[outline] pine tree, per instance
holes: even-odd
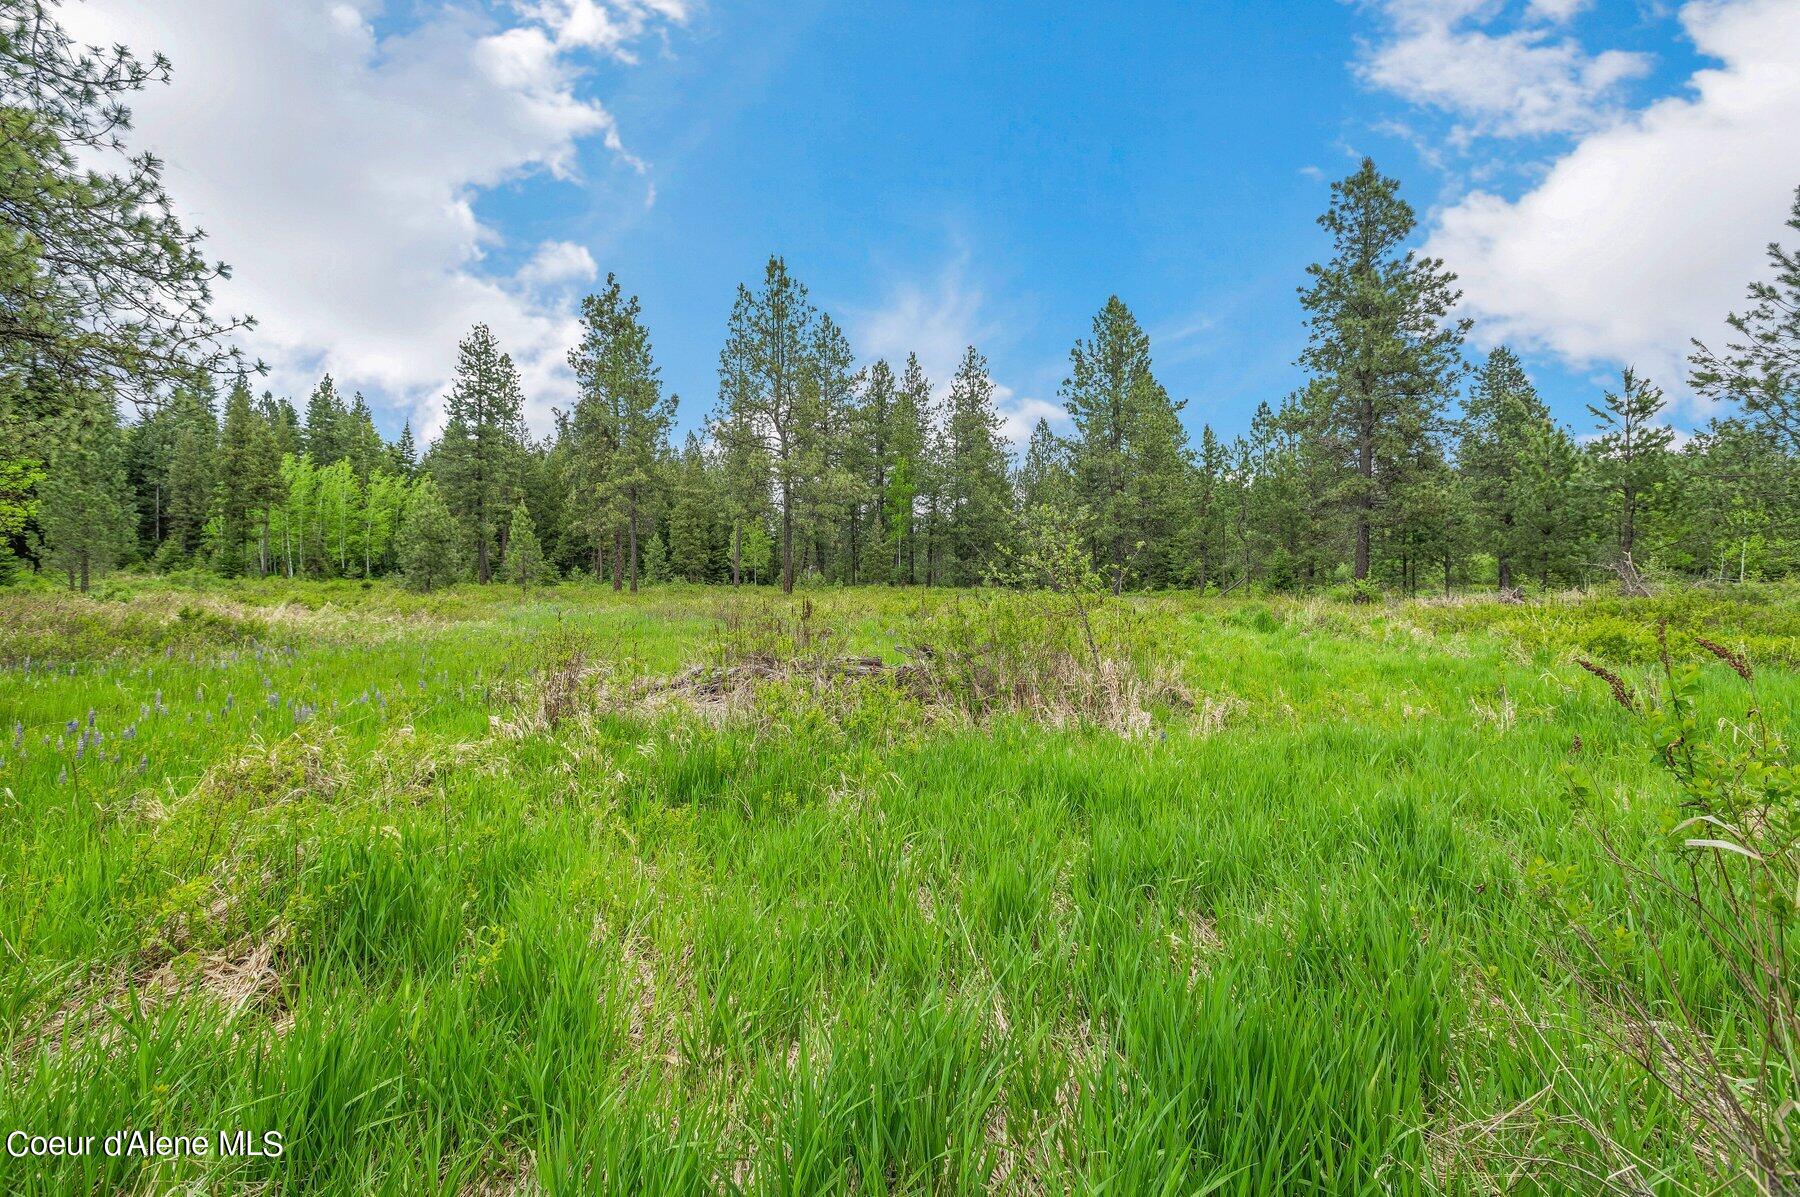
[[[373,472],[384,465],[388,458],[388,451],[374,423],[372,411],[361,393],[357,392],[342,418],[339,437],[343,454],[351,463],[359,482],[366,483]]]
[[[797,464],[797,499],[803,560],[810,561],[813,573],[846,581],[852,578],[855,564],[838,562],[840,551],[847,554],[853,544],[847,525],[862,493],[862,481],[852,467],[858,460],[856,406],[862,375],[854,367],[854,355],[845,336],[828,314],[820,313],[808,354],[808,372],[796,412],[801,456]]]
[[[1467,487],[1474,545],[1495,557],[1498,588],[1504,593],[1513,590],[1513,564],[1520,557],[1518,481],[1528,433],[1551,420],[1547,408],[1540,400],[1517,357],[1503,345],[1489,355],[1466,402],[1460,428],[1459,466]]]
[[[306,408],[303,447],[318,467],[325,468],[344,457],[346,452],[345,437],[347,411],[330,373],[323,376],[310,395]]]
[[[1021,509],[1027,513],[1039,507],[1047,507],[1066,512],[1075,509],[1074,485],[1070,470],[1066,444],[1054,434],[1046,419],[1040,418],[1034,426],[1017,479],[1017,487]]]
[[[1592,542],[1592,519],[1589,502],[1592,487],[1581,452],[1567,432],[1546,421],[1527,425],[1515,475],[1516,546],[1520,562],[1529,569],[1544,590],[1558,583],[1570,584],[1579,581],[1589,560]]]
[[[1675,549],[1681,566],[1694,572],[1711,574],[1720,583],[1786,576],[1800,567],[1800,459],[1785,451],[1784,435],[1767,421],[1750,417],[1710,421],[1684,449],[1684,478],[1677,490],[1680,507]]]
[[[409,480],[416,474],[418,467],[418,451],[409,418],[404,422],[399,438],[388,448],[389,467],[390,471]]]
[[[171,564],[184,561],[200,550],[203,531],[211,515],[214,496],[214,473],[217,444],[217,426],[210,389],[191,388],[178,392],[169,406],[173,433],[165,483],[167,512],[164,540],[157,556],[160,563]]]
[[[971,346],[967,349],[952,384],[945,434],[948,466],[944,491],[945,578],[953,584],[969,585],[980,582],[1003,554],[1013,522],[1007,450],[999,432],[1001,421],[994,404],[994,383],[989,375],[987,360]]]
[[[710,482],[706,460],[698,438],[690,433],[679,459],[672,466],[671,502],[668,543],[669,568],[672,575],[695,583],[707,581],[710,571],[711,549],[707,516]]]
[[[1360,582],[1370,577],[1374,535],[1383,507],[1399,486],[1421,440],[1437,433],[1444,404],[1461,371],[1460,347],[1469,324],[1450,318],[1460,294],[1442,263],[1402,248],[1416,226],[1412,208],[1399,198],[1397,182],[1380,174],[1367,158],[1356,173],[1332,186],[1332,204],[1318,222],[1334,238],[1331,260],[1308,267],[1311,285],[1301,291],[1302,305],[1309,314],[1310,338],[1300,363],[1312,373],[1317,385],[1308,389],[1311,434],[1322,439],[1343,473],[1334,490],[1350,515],[1353,546],[1353,577]]]
[[[286,497],[285,480],[280,466],[283,458],[279,427],[262,410],[253,414],[247,461],[244,468],[246,479],[244,497],[248,513],[256,529],[257,547],[256,559],[259,576],[267,576],[273,568],[273,522]]]
[[[816,379],[811,358],[818,340],[818,318],[804,286],[792,277],[781,257],[770,258],[760,292],[740,285],[729,322],[727,343],[721,354],[719,408],[714,424],[725,429],[738,456],[753,455],[765,461],[774,486],[779,520],[780,575],[784,593],[791,593],[796,579],[796,525],[807,463],[814,458],[820,423],[810,409],[807,382]],[[748,460],[739,469],[745,477],[757,471]]]
[[[460,574],[465,534],[451,514],[435,482],[427,476],[414,485],[400,530],[398,549],[401,567],[409,584],[417,590],[429,591],[454,581]]]
[[[597,545],[609,535],[613,546],[613,585],[618,590],[628,576],[631,591],[636,592],[641,570],[641,546],[649,511],[656,501],[656,465],[667,453],[667,433],[673,421],[675,400],[664,396],[637,298],[625,296],[615,277],[609,274],[604,291],[583,300],[583,343],[568,356],[581,388],[574,416],[579,485]]]
[[[275,439],[278,456],[298,455],[304,451],[304,434],[298,411],[287,397],[277,398],[265,390],[261,403]]]
[[[145,62],[121,44],[106,50],[73,42],[55,19],[53,4],[14,2],[0,8],[0,210],[5,213],[0,244],[0,375],[34,362],[49,367],[64,385],[50,394],[75,405],[102,394],[152,407],[171,384],[186,385],[235,370],[241,358],[227,334],[252,323],[245,318],[218,320],[213,313],[211,285],[227,268],[202,256],[200,234],[183,227],[162,181],[162,163],[154,154],[128,152],[123,135],[132,127],[126,95],[169,78],[169,63],[159,55]]]
[[[1175,405],[1152,373],[1148,338],[1124,303],[1113,295],[1094,318],[1090,341],[1078,341],[1071,351],[1071,371],[1061,390],[1073,427],[1069,452],[1077,502],[1088,510],[1094,551],[1116,593],[1135,572],[1166,582],[1170,564],[1156,551],[1147,572],[1139,556],[1148,548],[1167,549],[1182,519],[1187,476],[1185,439]]]
[[[509,356],[502,352],[488,327],[479,323],[459,345],[458,361],[446,407],[448,423],[434,454],[434,468],[444,501],[464,531],[465,540],[471,546],[476,580],[484,584],[491,580],[500,521],[516,502],[519,461],[523,448],[522,397],[517,369]]]
[[[66,574],[70,587],[86,593],[94,577],[106,572],[131,552],[134,522],[124,464],[123,447],[115,418],[99,420],[92,429],[76,438],[54,457],[42,485],[38,518],[48,563]]]
[[[1605,392],[1601,405],[1588,405],[1598,424],[1599,434],[1589,447],[1596,461],[1598,481],[1609,496],[1615,519],[1617,555],[1628,587],[1632,586],[1636,567],[1633,555],[1637,548],[1648,503],[1667,466],[1667,452],[1673,438],[1673,429],[1653,423],[1666,406],[1662,391],[1632,369],[1625,368],[1619,392]]]
[[[218,453],[214,505],[220,522],[217,567],[227,578],[244,572],[244,547],[251,538],[252,516],[259,488],[265,480],[262,471],[270,465],[259,453],[257,419],[247,381],[241,374],[235,381],[227,397]]]
[[[1800,252],[1772,242],[1766,250],[1773,276],[1771,280],[1753,282],[1749,289],[1750,309],[1727,317],[1735,338],[1718,354],[1696,339],[1693,344],[1691,385],[1703,396],[1740,401],[1747,416],[1784,440],[1788,453],[1800,453]],[[1800,235],[1800,191],[1797,187],[1787,228]]]
[[[1192,518],[1188,539],[1192,561],[1192,582],[1197,592],[1204,594],[1209,582],[1223,583],[1222,572],[1226,549],[1229,506],[1229,462],[1227,452],[1209,424],[1202,428],[1201,444],[1194,475]]]
[[[892,466],[889,471],[887,500],[884,516],[893,553],[895,581],[915,585],[928,575],[927,542],[924,546],[918,522],[922,503],[934,505],[929,498],[932,481],[929,454],[931,437],[932,387],[915,355],[909,354],[895,393],[889,440]]]
[[[888,581],[893,575],[892,555],[887,534],[888,491],[895,462],[893,458],[896,379],[886,360],[878,360],[867,370],[854,416],[852,446],[845,465],[858,482],[849,514],[848,540],[851,557],[850,581]]]
[[[660,532],[652,532],[644,546],[643,561],[645,582],[655,584],[667,581],[669,574],[669,563],[664,541]]]
[[[507,541],[506,570],[510,578],[523,589],[542,583],[545,573],[544,557],[532,520],[524,502],[520,501],[513,509]]]

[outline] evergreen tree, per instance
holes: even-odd
[[[1469,324],[1449,317],[1459,295],[1442,263],[1402,248],[1416,226],[1412,208],[1399,198],[1397,182],[1381,175],[1367,158],[1356,173],[1332,186],[1332,204],[1318,222],[1333,237],[1333,257],[1307,269],[1312,282],[1300,295],[1309,317],[1310,337],[1300,361],[1318,383],[1307,390],[1311,435],[1320,438],[1341,469],[1342,479],[1332,488],[1351,516],[1354,579],[1370,577],[1374,532],[1383,508],[1404,481],[1408,463],[1416,459],[1419,442],[1438,431],[1443,403],[1461,372],[1460,347]]]
[[[1187,478],[1185,439],[1174,404],[1152,373],[1148,338],[1126,306],[1114,295],[1094,318],[1090,341],[1078,341],[1071,352],[1071,371],[1061,391],[1073,425],[1070,458],[1077,503],[1088,510],[1094,551],[1116,593],[1134,573],[1145,573],[1140,555],[1147,547],[1169,550],[1182,519]],[[1168,581],[1169,563],[1160,551],[1147,573],[1156,581]]]
[[[257,419],[247,381],[241,374],[235,381],[227,397],[218,453],[214,505],[220,524],[217,565],[224,577],[236,576],[244,571],[244,547],[251,538],[252,516],[259,489],[267,479],[264,471],[273,467],[259,452]]]
[[[446,405],[447,425],[434,455],[434,469],[444,501],[464,531],[465,540],[471,547],[476,580],[484,584],[491,580],[500,521],[517,500],[519,461],[523,451],[522,397],[517,369],[486,326],[479,323],[459,345],[458,361]]]
[[[315,387],[308,400],[305,417],[303,450],[310,455],[315,465],[321,468],[327,467],[346,456],[347,411],[331,375],[326,373]]]
[[[1222,571],[1226,552],[1229,507],[1229,462],[1227,452],[1209,424],[1202,428],[1201,444],[1194,475],[1193,494],[1193,516],[1189,537],[1192,566],[1191,580],[1197,592],[1204,594],[1209,582],[1223,583]]]
[[[41,489],[40,525],[48,564],[65,573],[70,587],[86,593],[94,576],[103,574],[131,552],[134,522],[124,464],[123,447],[115,419],[99,421],[88,433],[71,441],[52,461]]]
[[[654,584],[666,581],[669,575],[669,563],[664,541],[660,532],[652,532],[644,547],[643,561],[645,582]]]
[[[121,44],[105,50],[73,43],[53,16],[53,4],[30,2],[0,6],[0,208],[5,214],[0,242],[0,380],[37,365],[49,368],[66,385],[51,394],[66,401],[102,394],[152,407],[173,383],[187,385],[234,370],[241,360],[225,334],[252,323],[245,318],[217,320],[211,310],[211,285],[227,268],[203,257],[200,234],[183,227],[162,181],[162,162],[152,154],[128,154],[123,136],[132,124],[125,96],[169,78],[170,64],[159,55],[145,62]]]
[[[1788,453],[1800,453],[1800,252],[1772,242],[1766,250],[1774,277],[1750,284],[1751,308],[1727,317],[1734,338],[1717,354],[1698,340],[1693,341],[1692,384],[1697,392],[1708,397],[1740,401],[1747,416],[1784,440]],[[1800,235],[1800,191],[1797,187],[1787,228]]]
[[[640,542],[647,529],[648,514],[656,500],[657,464],[667,453],[667,434],[673,420],[675,400],[664,396],[637,298],[625,296],[615,277],[609,274],[604,291],[583,300],[583,343],[568,356],[581,388],[574,416],[578,476],[587,516],[598,543],[610,536],[613,547],[613,584],[618,590],[626,578],[635,593],[641,570]]]
[[[1065,512],[1075,509],[1074,486],[1069,467],[1067,447],[1052,431],[1046,419],[1040,418],[1033,427],[1024,459],[1018,472],[1017,487],[1021,509],[1028,513],[1040,507],[1046,507]]]
[[[545,576],[545,560],[530,515],[524,502],[520,501],[514,508],[511,518],[505,567],[509,577],[523,589],[542,583]]]
[[[945,580],[960,585],[979,584],[1004,551],[1013,523],[1007,450],[1000,436],[1000,418],[994,406],[994,385],[989,375],[987,360],[971,346],[966,350],[952,384],[945,432],[947,470],[943,495]]]
[[[1567,432],[1545,421],[1527,425],[1516,471],[1514,507],[1518,534],[1514,542],[1521,562],[1534,573],[1541,588],[1548,589],[1557,583],[1570,584],[1580,581],[1588,563],[1592,546],[1591,486],[1580,451]]]
[[[670,575],[696,583],[708,580],[712,557],[708,519],[710,480],[706,461],[698,438],[690,433],[681,455],[672,468],[672,502],[669,520],[668,553]]]
[[[304,433],[297,410],[288,398],[277,398],[265,390],[261,403],[275,439],[278,456],[297,455],[304,452]]]
[[[388,450],[389,471],[409,480],[416,474],[418,467],[418,451],[409,418],[404,423],[399,437]]]
[[[887,581],[893,576],[893,557],[887,533],[888,491],[894,467],[896,379],[886,360],[877,360],[866,372],[855,417],[853,444],[846,466],[858,482],[849,517],[848,539],[852,562],[850,580]]]
[[[1678,490],[1680,508],[1673,563],[1694,573],[1710,573],[1718,582],[1736,582],[1785,576],[1800,568],[1800,460],[1784,450],[1784,435],[1766,420],[1737,418],[1710,421],[1682,452],[1683,478]]]
[[[932,387],[915,355],[909,353],[895,396],[889,441],[892,466],[888,473],[885,519],[894,562],[894,580],[912,585],[922,580],[927,557],[922,550],[918,511],[931,483],[929,457]]]
[[[202,533],[209,519],[215,494],[214,470],[217,447],[217,427],[210,387],[179,390],[169,408],[173,434],[164,486],[167,497],[165,535],[157,557],[160,563],[183,562],[201,549]]]
[[[436,483],[431,478],[422,478],[414,485],[400,530],[398,550],[401,567],[410,586],[423,591],[429,591],[454,581],[460,574],[465,534],[451,514]]]
[[[789,274],[784,259],[772,256],[766,268],[762,289],[756,293],[740,285],[729,322],[727,343],[721,354],[718,425],[726,430],[736,453],[756,455],[765,461],[774,486],[779,523],[780,574],[784,593],[792,593],[796,575],[796,525],[808,463],[816,461],[821,423],[816,414],[817,388],[812,358],[819,338],[818,315],[808,299],[806,288]],[[742,473],[756,472],[745,462]]]
[[[1589,447],[1596,460],[1598,482],[1607,494],[1615,523],[1617,559],[1627,571],[1635,569],[1634,558],[1648,504],[1667,466],[1667,451],[1673,439],[1673,429],[1653,423],[1666,406],[1662,391],[1629,367],[1623,371],[1621,390],[1605,392],[1601,405],[1589,405],[1589,410],[1597,419],[1599,434]],[[1626,583],[1633,582],[1628,572]]]
[[[803,568],[822,576],[849,581],[855,563],[839,560],[850,551],[852,541],[848,524],[864,490],[859,472],[861,452],[858,442],[857,395],[863,380],[846,337],[828,314],[820,313],[808,355],[809,374],[803,385],[797,414],[801,431],[800,442],[805,458],[800,462],[798,504]]]
[[[371,474],[388,462],[388,451],[373,421],[373,414],[362,394],[357,392],[342,419],[339,437],[340,447],[346,459],[350,461],[359,482],[366,484]]]
[[[1514,589],[1513,566],[1520,555],[1520,479],[1528,434],[1550,421],[1549,412],[1535,391],[1518,358],[1503,345],[1490,354],[1478,374],[1460,424],[1459,466],[1467,484],[1469,512],[1475,547],[1495,557],[1498,588],[1504,593]]]

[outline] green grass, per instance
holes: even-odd
[[[1695,631],[1752,648],[1766,709],[1794,710],[1800,622],[1794,595],[1354,607],[1282,600],[1131,599],[1106,615],[1111,641],[1170,674],[1190,702],[1155,701],[1129,737],[1026,703],[971,715],[886,682],[777,676],[724,704],[690,703],[666,681],[719,656],[746,611],[831,631],[819,653],[896,661],[977,597],[867,590],[782,598],[671,587],[624,599],[597,587],[409,594],[383,586],[265,582],[185,590],[126,584],[100,599],[0,593],[0,1127],[48,1133],[282,1131],[280,1159],[0,1159],[6,1192],[553,1193],[1402,1193],[1470,1190],[1511,1153],[1571,1151],[1586,1132],[1549,1120],[1510,1142],[1467,1131],[1557,1083],[1561,1101],[1637,1153],[1664,1192],[1703,1180],[1682,1115],[1627,1063],[1594,1045],[1609,1014],[1552,949],[1561,931],[1536,882],[1547,876],[1591,899],[1600,920],[1662,942],[1722,1029],[1742,1014],[1673,902],[1638,902],[1594,847],[1604,827],[1628,856],[1658,853],[1673,799],[1640,723],[1571,660],[1596,655],[1650,694],[1658,618],[1683,656]],[[1740,681],[1709,656],[1697,700],[1716,716],[1744,709]],[[1661,990],[1660,961],[1622,947],[1616,969],[1588,980]],[[543,694],[585,661],[567,708],[545,719]],[[1572,798],[1569,769],[1593,783],[1593,799]]]

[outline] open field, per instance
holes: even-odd
[[[1640,695],[1658,692],[1657,621],[1677,658],[1702,661],[1692,691],[1703,720],[1743,715],[1745,683],[1693,644],[1694,632],[1750,652],[1761,706],[1785,719],[1800,696],[1800,595],[1687,592],[1658,599],[1349,606],[1317,601],[1132,597],[1099,611],[1094,671],[1068,684],[1004,653],[988,675],[966,663],[1034,617],[1018,596],[856,589],[794,596],[668,587],[631,599],[594,587],[460,589],[419,597],[384,585],[243,583],[190,591],[124,583],[106,598],[0,594],[0,1125],[46,1133],[281,1131],[280,1158],[0,1160],[6,1192],[530,1193],[861,1192],[1341,1193],[1470,1191],[1517,1172],[1516,1192],[1579,1189],[1522,1156],[1578,1158],[1598,1126],[1661,1192],[1705,1184],[1685,1115],[1602,1040],[1618,1010],[1595,997],[1610,983],[1661,993],[1670,961],[1720,1029],[1744,1015],[1675,901],[1633,895],[1595,841],[1604,829],[1628,861],[1666,853],[1675,794],[1644,727],[1575,656],[1609,665]],[[1590,900],[1614,956],[1584,980],[1549,888]]]

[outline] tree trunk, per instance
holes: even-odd
[[[613,535],[612,575],[612,585],[615,592],[620,592],[623,588],[623,539],[621,530],[615,528]]]
[[[1354,577],[1358,582],[1368,579],[1371,566],[1371,531],[1374,500],[1374,457],[1375,415],[1366,384],[1362,388],[1361,408],[1358,432],[1358,472],[1362,480],[1356,515]]]
[[[1621,551],[1624,558],[1630,561],[1634,549],[1635,537],[1635,492],[1628,487],[1623,490],[1623,520],[1621,532]]]
[[[782,511],[782,585],[784,594],[792,594],[795,585],[793,552],[793,522],[791,500],[784,483]]]
[[[638,526],[638,513],[634,499],[629,510],[628,526],[629,544],[629,585],[630,593],[637,594],[639,589],[640,566],[639,561]]]
[[[731,583],[734,588],[741,586],[742,520],[734,520],[732,528],[731,571]]]

